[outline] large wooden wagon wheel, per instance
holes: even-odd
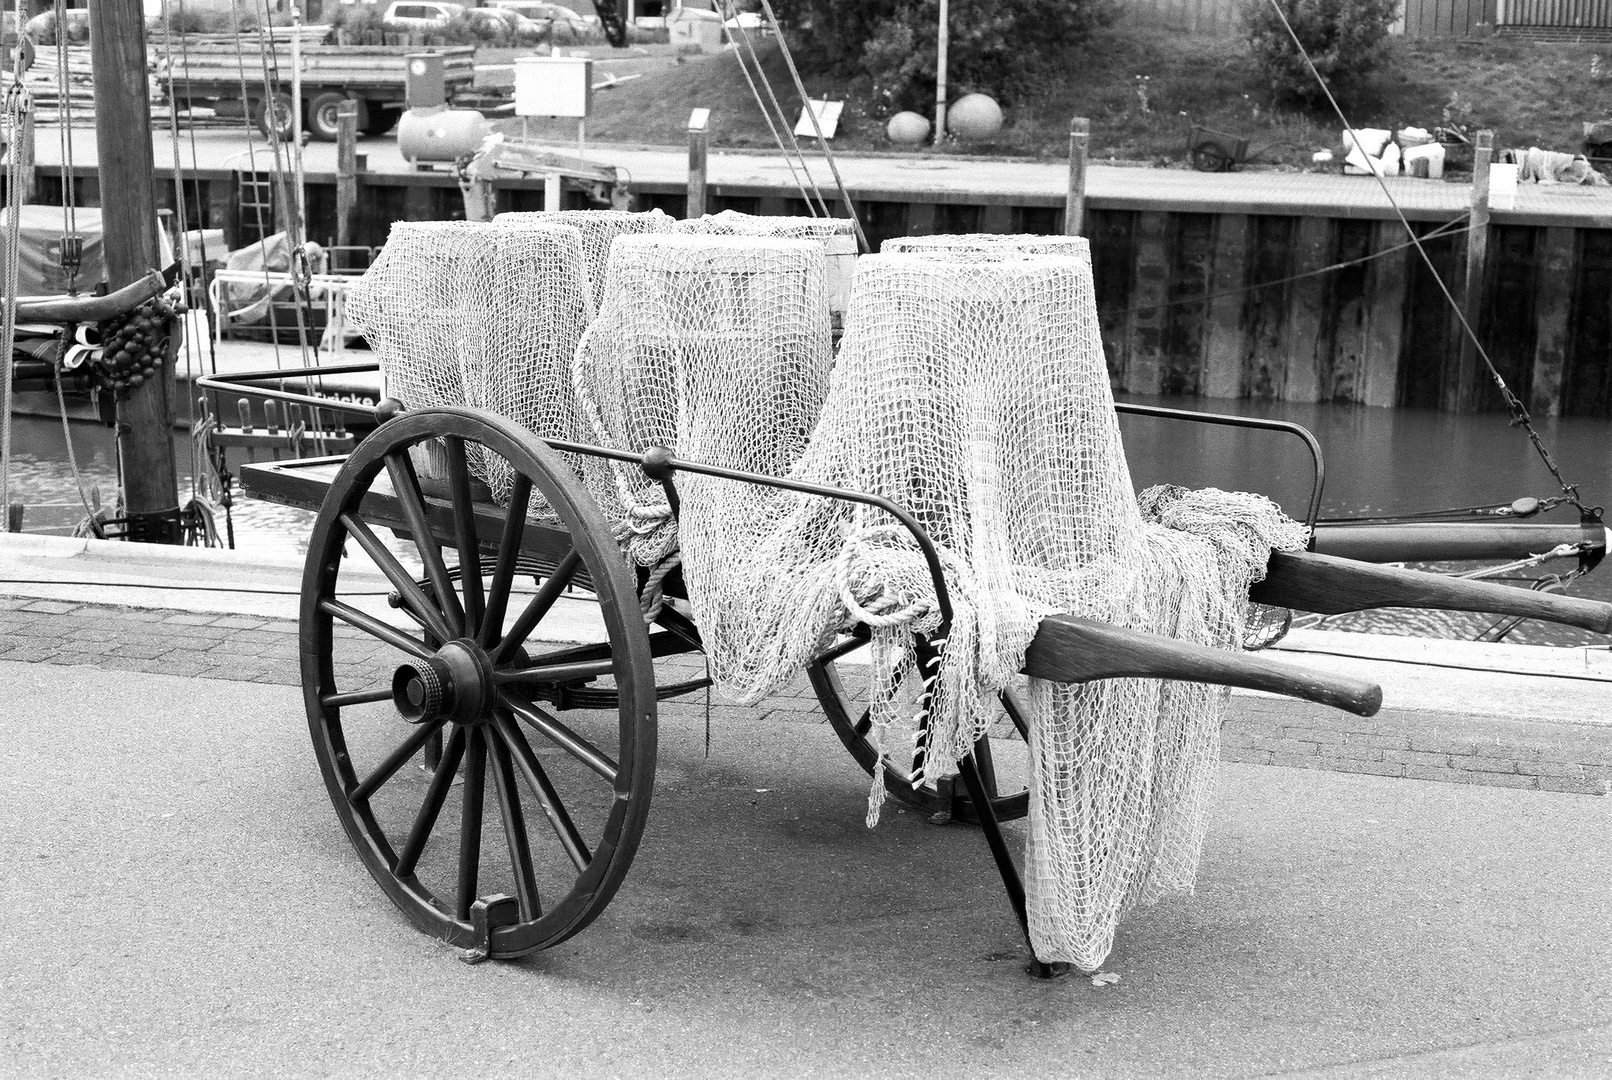
[[[976,747],[975,757],[998,820],[1012,820],[1028,814],[1028,762],[1027,731],[1028,715],[1019,698],[1011,692],[1002,694],[1003,715]],[[866,683],[863,674],[841,671],[847,656],[860,642],[850,638],[812,663],[806,672],[831,727],[859,765],[871,775],[881,754],[870,739],[872,723],[864,692],[848,688]],[[887,734],[883,751],[886,789],[890,796],[941,821],[953,819],[977,824],[978,817],[962,783],[934,782],[913,784],[913,744],[920,709],[909,707]]]
[[[467,959],[513,956],[552,945],[580,931],[608,904],[628,870],[647,819],[656,757],[656,698],[649,643],[631,575],[599,513],[565,462],[541,441],[508,420],[466,408],[411,411],[386,422],[356,448],[329,489],[312,535],[302,593],[301,648],[303,687],[315,750],[339,818],[365,865],[394,903],[422,930],[471,951]],[[609,647],[542,644],[558,598],[573,585],[591,590]],[[513,472],[512,490],[502,507],[476,478],[501,461]],[[409,449],[440,464],[442,476],[421,478]]]

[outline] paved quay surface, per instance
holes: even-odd
[[[148,550],[139,561],[98,542],[0,537],[0,693],[13,736],[0,745],[0,827],[11,870],[1,877],[0,1073],[23,1076],[200,1074],[385,1075],[476,1071],[538,1075],[1586,1076],[1612,1073],[1611,800],[1547,789],[1548,773],[1466,771],[1472,782],[1430,782],[1336,726],[1360,721],[1267,696],[1235,696],[1228,748],[1257,721],[1279,730],[1288,765],[1306,740],[1318,756],[1308,769],[1227,762],[1195,892],[1131,915],[1105,968],[1121,981],[1100,987],[1079,976],[1042,984],[1022,974],[1025,952],[978,834],[965,826],[934,827],[890,804],[878,829],[863,828],[867,780],[839,746],[803,685],[752,709],[716,706],[708,758],[700,705],[662,706],[660,763],[649,831],[621,895],[592,927],[554,951],[472,968],[407,925],[368,878],[341,833],[310,753],[295,665],[295,565],[245,564],[227,554]],[[1473,723],[1511,721],[1553,746],[1607,714],[1597,681],[1552,698],[1573,670],[1599,679],[1591,649],[1495,652],[1488,665],[1526,674],[1374,666],[1392,706],[1376,723],[1471,740],[1444,753],[1447,772],[1489,748],[1521,745]],[[1350,634],[1305,636],[1310,663],[1367,664],[1322,653]],[[565,637],[593,634],[586,604],[561,612]],[[1413,656],[1416,644],[1376,638],[1358,646]],[[385,671],[396,659],[376,653],[354,661]]]
[[[1185,210],[1200,212],[1392,218],[1393,209],[1374,178],[1336,174],[1264,172],[1202,173],[1183,168],[1162,169],[1091,164],[1087,174],[1088,205],[1094,209]],[[1067,163],[1059,160],[836,154],[842,176],[853,197],[878,200],[982,204],[999,203],[1062,206],[1067,186]],[[1612,228],[1612,188],[1520,184],[1514,209],[1496,209],[1491,219],[1498,224],[1548,224]],[[712,150],[708,160],[708,184],[733,194],[767,191],[792,198],[796,189],[784,159],[776,153]],[[589,159],[627,169],[635,187],[681,190],[687,179],[687,148],[588,144]],[[182,166],[203,172],[273,166],[267,144],[224,129],[200,129],[193,133],[181,132]],[[1399,177],[1387,181],[1394,200],[1411,218],[1445,220],[1465,213],[1470,205],[1470,184]],[[372,172],[395,175],[414,171],[398,152],[395,137],[360,139],[359,148]],[[330,183],[335,169],[335,144],[311,143],[304,152],[304,173],[315,182]],[[73,128],[74,160],[79,167],[90,168],[98,160],[93,128]],[[159,170],[169,170],[174,159],[170,135],[154,131],[154,155]],[[36,153],[39,165],[60,165],[59,140],[41,137]],[[834,179],[820,158],[810,163],[813,178],[827,191]],[[555,144],[555,149],[574,152],[574,144]]]

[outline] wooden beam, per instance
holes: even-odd
[[[1128,392],[1151,395],[1160,393],[1164,364],[1163,339],[1167,310],[1163,305],[1169,300],[1169,285],[1172,272],[1167,245],[1170,215],[1162,212],[1145,212],[1138,215],[1134,247],[1134,284],[1131,296],[1130,329],[1131,347],[1125,370],[1123,386]]]
[[[1086,188],[1086,170],[1089,147],[1090,121],[1084,117],[1076,117],[1071,120],[1067,186],[1064,222],[1064,234],[1071,236],[1081,235],[1084,224]]]
[[[89,19],[103,232],[103,250],[109,287],[115,290],[137,281],[159,265],[153,153],[147,81],[147,58],[142,0],[90,0]],[[177,476],[171,439],[174,418],[171,361],[166,361],[161,376],[131,389],[117,405],[118,439],[122,462],[125,508],[131,519],[130,538],[167,542],[179,542]]]
[[[1576,229],[1553,227],[1542,231],[1535,278],[1535,341],[1529,407],[1536,416],[1561,416],[1563,379],[1571,336],[1572,298],[1578,247]]]
[[[1361,341],[1361,374],[1357,400],[1364,404],[1389,408],[1397,404],[1400,360],[1404,325],[1404,303],[1407,290],[1410,250],[1402,249],[1378,257],[1368,264],[1364,298],[1364,322]],[[1373,225],[1371,247],[1374,253],[1385,252],[1409,241],[1404,226],[1397,221],[1382,221]]]
[[[1327,275],[1316,275],[1291,282],[1288,291],[1288,312],[1286,320],[1287,367],[1282,398],[1288,401],[1311,403],[1321,400],[1320,363],[1319,351],[1322,346],[1322,331],[1328,284]],[[1332,223],[1328,218],[1307,216],[1299,219],[1296,225],[1292,274],[1297,275],[1320,270],[1331,263]]]
[[[1242,367],[1246,350],[1243,320],[1245,294],[1241,292],[1246,280],[1246,251],[1249,233],[1249,219],[1245,214],[1217,215],[1214,228],[1214,243],[1207,315],[1207,330],[1204,348],[1203,394],[1213,398],[1238,398],[1242,391]]]
[[[1463,316],[1472,331],[1476,332],[1480,325],[1484,298],[1490,213],[1489,198],[1490,160],[1492,152],[1493,132],[1479,130],[1474,155],[1474,176],[1471,195],[1470,230],[1467,234],[1466,261],[1462,307]],[[1445,384],[1445,408],[1457,412],[1471,412],[1478,408],[1484,368],[1471,334],[1462,331],[1456,377]]]

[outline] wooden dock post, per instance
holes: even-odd
[[[1483,301],[1490,215],[1489,186],[1493,131],[1483,130],[1478,132],[1474,156],[1473,177],[1469,215],[1470,227],[1467,237],[1465,280],[1462,302],[1463,315],[1474,334],[1479,330]],[[1472,412],[1478,408],[1484,377],[1483,365],[1472,337],[1463,332],[1456,376],[1452,385],[1446,384],[1445,407],[1457,412]]]
[[[336,244],[342,247],[352,246],[357,232],[358,192],[356,143],[357,137],[357,102],[349,97],[337,106]]]
[[[1076,117],[1071,120],[1070,133],[1069,170],[1064,223],[1064,234],[1070,236],[1080,235],[1083,227],[1086,181],[1086,170],[1089,142],[1090,121],[1084,117]]]
[[[154,180],[155,171],[147,80],[147,53],[142,0],[97,0],[89,9],[91,55],[94,75],[94,100],[106,275],[109,288],[116,291],[159,267]],[[125,506],[130,540],[175,543],[182,539],[178,511],[177,478],[172,441],[174,410],[170,391],[173,374],[171,355],[161,375],[131,389],[117,404],[117,436],[121,456]]]
[[[688,173],[685,218],[692,219],[704,216],[706,212],[707,158],[710,110],[705,108],[695,108],[691,112],[688,124]]]
[[[1537,262],[1534,307],[1535,343],[1530,384],[1529,411],[1542,416],[1560,416],[1562,411],[1562,391],[1570,342],[1575,272],[1578,250],[1576,230],[1562,226],[1543,229]]]

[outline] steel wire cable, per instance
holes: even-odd
[[[1567,501],[1578,509],[1585,520],[1601,520],[1602,507],[1588,507],[1581,499],[1577,485],[1571,484],[1565,479],[1553,456],[1534,427],[1528,410],[1507,384],[1422,244],[1379,170],[1373,169],[1372,174],[1458,321],[1465,338],[1471,342],[1507,407],[1512,425],[1522,427]],[[1360,141],[1354,136],[1355,128],[1341,108],[1326,81],[1321,75],[1283,10],[1279,0],[1268,0],[1345,130],[1346,137],[1353,139],[1358,150]]]
[[[817,208],[813,204],[797,171],[794,159],[786,146],[771,112],[765,103],[745,61],[743,49],[735,49],[734,54],[753,96],[790,172],[791,177],[812,218],[819,216]],[[724,13],[733,9],[727,0],[722,0]],[[759,72],[764,80],[765,73]],[[802,158],[802,168],[806,165]]]

